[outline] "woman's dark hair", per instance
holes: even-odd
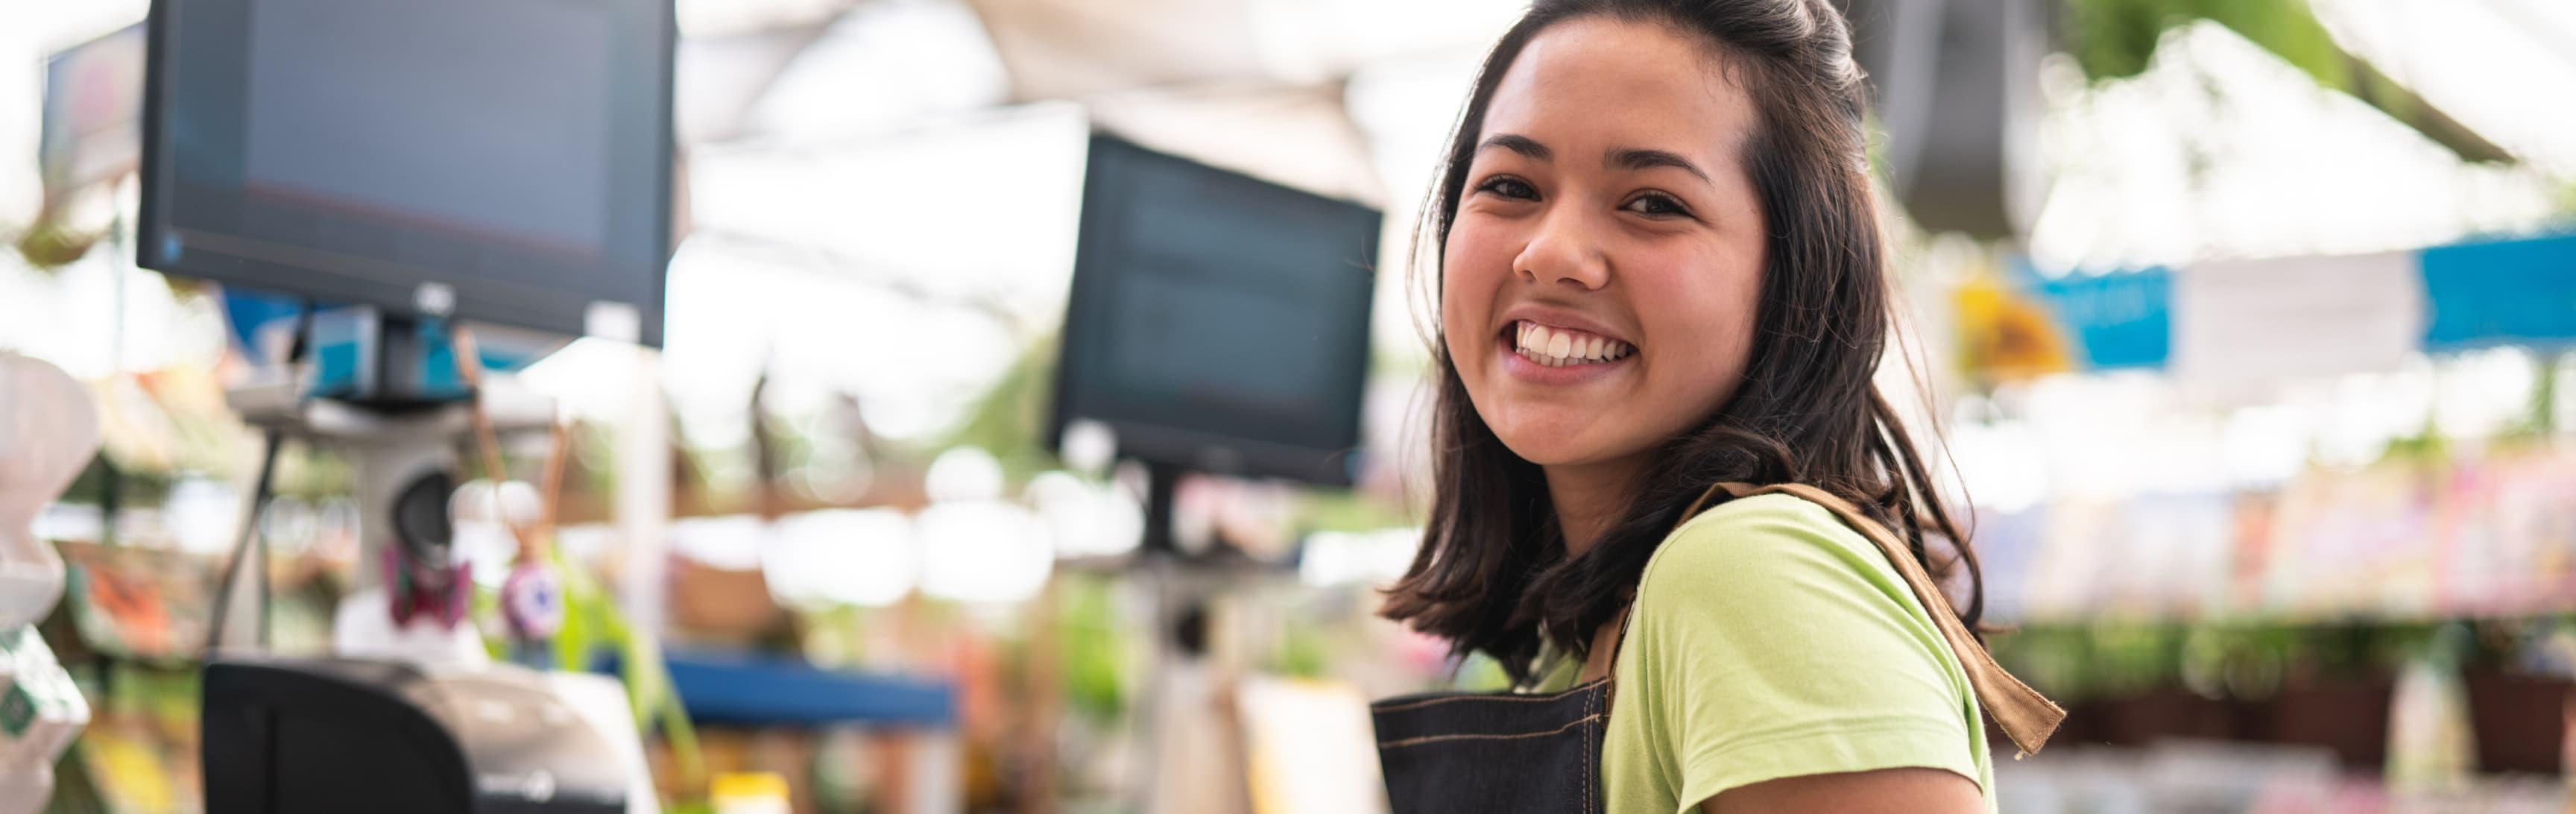
[[[1626,508],[1585,553],[1568,558],[1540,467],[1511,452],[1476,413],[1443,340],[1432,340],[1439,378],[1433,417],[1434,495],[1424,542],[1405,576],[1391,588],[1380,614],[1449,640],[1458,654],[1479,650],[1496,658],[1517,685],[1529,681],[1542,637],[1578,655],[1626,602],[1652,553],[1691,503],[1710,485],[1726,481],[1809,484],[1845,499],[1900,535],[1936,578],[1963,560],[1971,583],[1963,619],[1973,630],[1982,611],[1982,581],[1966,537],[1944,509],[1912,441],[1873,380],[1892,325],[1892,300],[1868,167],[1862,74],[1852,58],[1848,25],[1828,0],[1540,0],[1501,38],[1485,61],[1455,131],[1417,238],[1445,248],[1489,103],[1506,71],[1535,35],[1562,21],[1594,17],[1665,26],[1710,45],[1712,62],[1746,89],[1759,119],[1740,150],[1766,219],[1766,257],[1751,354],[1738,389],[1712,415],[1656,450]],[[1931,534],[1947,538],[1959,556],[1936,563],[1925,552]]]

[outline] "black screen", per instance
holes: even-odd
[[[437,284],[456,316],[577,335],[595,303],[623,306],[636,316],[640,340],[658,344],[670,212],[672,11],[669,0],[160,0],[153,5],[141,264],[166,272],[413,313],[424,305],[423,284]]]
[[[1067,315],[1055,430],[1071,419],[1099,420],[1114,430],[1121,455],[1200,469],[1276,476],[1321,483],[1349,483],[1348,451],[1358,444],[1361,396],[1366,374],[1379,212],[1160,154],[1102,135],[1090,144],[1073,293]]]

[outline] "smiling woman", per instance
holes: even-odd
[[[1884,253],[1868,176],[1859,76],[1845,23],[1826,0],[1541,0],[1493,49],[1467,103],[1424,225],[1440,249],[1434,513],[1416,561],[1390,593],[1383,614],[1500,660],[1522,694],[1416,696],[1377,705],[1381,754],[1396,810],[1979,811],[1992,799],[1981,708],[2026,750],[2038,749],[2060,712],[1996,667],[1972,633],[1982,593],[1968,541],[1946,514],[1906,431],[1872,383],[1891,322]],[[1971,592],[1963,613],[1934,585],[1959,567]]]

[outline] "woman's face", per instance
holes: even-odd
[[[1548,468],[1618,462],[1647,452],[1708,416],[1735,390],[1747,364],[1764,264],[1764,223],[1755,192],[1738,156],[1755,123],[1754,105],[1706,45],[1660,26],[1603,19],[1578,19],[1554,25],[1535,36],[1499,81],[1475,144],[1461,200],[1445,244],[1440,316],[1447,351],[1481,417],[1515,454]]]

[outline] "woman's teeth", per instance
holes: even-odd
[[[1559,367],[1577,364],[1605,362],[1623,358],[1634,353],[1634,348],[1627,343],[1578,331],[1550,327],[1522,320],[1516,327],[1517,338],[1515,350],[1521,356],[1544,366]]]

